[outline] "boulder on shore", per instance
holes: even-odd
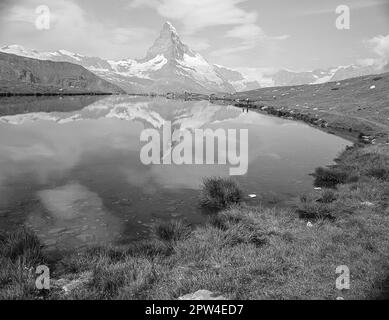
[[[219,296],[207,290],[200,290],[196,292],[191,294],[188,294],[178,298],[178,300],[226,300],[228,299],[222,296]]]

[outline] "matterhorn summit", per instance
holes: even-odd
[[[170,22],[166,22],[161,30],[159,38],[155,41],[153,45],[148,51],[147,55],[145,59],[147,60],[152,59],[161,54],[163,54],[165,58],[170,59],[175,59],[179,60],[184,58],[184,54],[187,54],[193,56],[194,54],[189,47],[182,43],[176,29]]]

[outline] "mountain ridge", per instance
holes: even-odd
[[[0,48],[0,52],[8,53],[42,60],[63,61],[81,65],[98,76],[118,86],[128,93],[155,93],[164,94],[170,92],[181,92],[186,91],[209,94],[214,93],[232,93],[253,90],[261,88],[261,81],[245,75],[241,72],[232,68],[215,64],[211,64],[201,55],[182,42],[176,29],[168,20],[163,26],[158,37],[148,50],[144,58],[138,59],[107,60],[97,57],[91,57],[71,52],[63,49],[52,52],[39,52],[35,50],[30,50],[18,45],[10,45]],[[341,66],[310,71],[297,72],[283,69],[268,75],[264,78],[269,77],[266,82],[276,87],[309,84],[318,84],[385,72],[388,67],[379,70],[371,66],[361,66],[353,65]]]
[[[347,66],[340,66],[331,68],[323,69],[316,69],[311,71],[307,71],[297,72],[283,69],[275,73],[272,78],[274,83],[273,82],[273,86],[277,87],[309,84],[313,85],[316,84],[320,84],[330,82],[340,81],[352,78],[382,73],[386,71],[383,69],[378,69],[371,66],[360,66],[352,64]]]
[[[43,60],[60,61],[65,61],[81,65],[102,78],[120,87],[128,93],[148,93],[152,92],[159,93],[190,91],[201,93],[227,92],[232,93],[242,90],[248,90],[261,87],[258,82],[249,80],[239,72],[239,80],[230,80],[221,69],[211,64],[201,55],[182,42],[175,28],[170,22],[166,22],[163,26],[159,36],[147,52],[143,59],[125,59],[117,61],[103,59],[96,57],[89,57],[64,50],[60,50],[53,52],[39,52],[35,50],[29,50],[17,45],[10,45],[0,48],[2,52]]]

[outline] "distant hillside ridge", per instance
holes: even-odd
[[[324,120],[329,127],[352,132],[360,132],[366,135],[372,135],[384,142],[389,136],[389,73],[365,76],[334,82],[330,82],[322,84],[265,88],[244,92],[229,96],[229,99],[239,100],[244,106],[246,98],[250,101],[250,105],[272,114],[281,115],[295,119],[307,117],[317,122]]]
[[[48,93],[52,94],[57,93],[98,93],[117,94],[124,93],[123,89],[107,81],[102,79],[82,66],[67,62],[58,62],[29,58],[0,52],[0,93],[26,94],[31,93]]]

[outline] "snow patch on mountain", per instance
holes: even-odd
[[[145,78],[150,79],[149,73],[154,72],[160,69],[167,64],[168,60],[163,55],[159,55],[154,58],[148,61],[142,63],[135,60],[130,60],[132,59],[117,61],[109,61],[109,65],[110,64],[114,72],[123,76]]]
[[[67,56],[78,61],[82,61],[82,58],[84,58],[84,56],[77,54],[74,53],[66,50],[61,49],[61,50],[57,51],[61,54],[65,56]]]
[[[183,69],[199,82],[209,81],[214,82],[220,85],[223,84],[223,80],[216,74],[214,68],[199,54],[194,55],[196,56],[191,56],[185,53],[182,61],[178,60],[179,67]]]
[[[9,45],[0,48],[0,51],[5,53],[12,54],[25,57],[30,58],[41,60],[50,60],[51,57],[55,56],[56,53],[41,53],[35,50],[29,50],[19,45]]]

